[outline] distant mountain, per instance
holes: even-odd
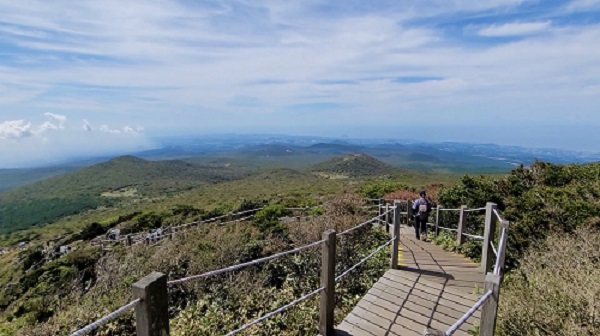
[[[262,156],[268,157],[273,156],[286,156],[295,155],[299,152],[304,148],[292,145],[282,144],[272,143],[274,144],[264,144],[245,147],[238,152],[243,155]]]
[[[52,166],[54,167],[40,168],[10,169],[0,169],[0,192],[22,186],[27,184],[46,179],[50,177],[62,174],[77,169],[77,167],[71,166]]]
[[[389,174],[397,171],[393,166],[365,154],[358,153],[356,154],[349,154],[337,157],[313,166],[311,171],[316,172],[341,175],[355,177],[375,176]]]
[[[225,167],[207,167],[177,160],[157,161],[148,161],[132,156],[123,156],[111,160],[11,190],[0,194],[0,233],[28,227],[32,225],[44,225],[61,217],[74,214],[101,206],[114,205],[124,199],[134,197],[160,196],[170,192],[180,191],[204,184],[243,178],[245,173]]]
[[[312,153],[338,154],[344,154],[360,152],[364,150],[364,147],[356,145],[349,144],[331,143],[320,143],[306,147],[306,151]]]

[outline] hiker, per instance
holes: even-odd
[[[417,239],[425,241],[427,240],[427,220],[431,211],[431,203],[426,198],[426,192],[421,190],[420,194],[420,198],[415,201],[412,208],[416,223],[415,228],[415,234]]]

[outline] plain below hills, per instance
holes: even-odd
[[[105,162],[50,178],[4,192],[0,194],[0,233],[5,233],[34,226],[47,224],[60,218],[103,206],[112,206],[126,199],[166,196],[173,193],[213,183],[243,178],[249,174],[239,169],[204,166],[178,160],[148,161],[132,156],[123,156]]]

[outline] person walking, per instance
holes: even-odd
[[[431,211],[431,203],[426,198],[426,192],[421,190],[420,194],[420,198],[415,201],[412,208],[416,223],[415,228],[415,234],[417,239],[425,241],[427,240],[427,220]]]

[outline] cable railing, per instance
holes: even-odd
[[[450,336],[454,334],[467,320],[470,317],[480,308],[493,293],[493,291],[489,290],[455,323],[444,333],[444,336]]]
[[[118,239],[106,239],[94,240],[93,243],[108,244],[116,244],[116,245],[124,243],[129,247],[144,243],[148,238],[153,243],[149,246],[155,246],[160,245],[154,241],[159,241],[168,236],[171,237],[182,232],[187,229],[197,227],[201,224],[211,223],[220,220],[250,213],[255,213],[265,208],[263,206],[258,208],[225,214],[198,221],[190,222],[173,226],[172,225],[160,227],[162,233],[158,236],[151,238],[147,237],[153,235],[146,232],[141,232],[124,235]],[[252,215],[224,222],[218,223],[221,225],[247,220],[252,218],[254,214]],[[285,207],[286,210],[297,210],[306,211],[315,208],[315,206],[307,206],[305,207]]]
[[[461,317],[447,331],[443,332],[443,336],[450,336],[454,334],[474,313],[476,311],[483,306],[482,310],[480,328],[480,335],[493,335],[495,323],[497,316],[499,293],[499,289],[502,279],[502,270],[505,260],[509,222],[504,220],[497,209],[495,204],[489,202],[486,208],[486,214],[485,231],[484,236],[477,236],[484,241],[482,256],[482,269],[486,273],[485,288],[488,289],[484,295]],[[501,227],[501,233],[497,249],[493,243],[493,236],[495,232],[496,223],[500,223]],[[491,257],[488,246],[494,254],[496,259],[491,272],[487,273],[489,270]]]
[[[246,262],[233,265],[227,267],[168,281],[166,275],[154,272],[133,285],[135,300],[75,332],[70,336],[81,336],[105,324],[134,307],[136,312],[138,335],[142,335],[139,330],[154,330],[155,334],[166,330],[164,335],[168,335],[169,322],[168,309],[168,287],[231,272],[320,246],[322,247],[321,259],[320,287],[225,334],[233,335],[245,330],[289,309],[319,294],[321,298],[319,306],[320,312],[319,330],[322,336],[332,335],[335,285],[391,244],[391,262],[392,268],[398,269],[398,250],[401,209],[398,202],[377,215],[337,234],[334,230],[326,230],[323,234],[323,239],[298,247]],[[439,214],[433,224],[437,230],[442,229],[456,232],[458,237],[466,236],[484,240],[482,256],[482,268],[486,273],[491,265],[488,261],[493,251],[496,258],[492,271],[486,277],[486,291],[472,307],[446,331],[442,335],[451,336],[479,309],[483,308],[481,318],[483,328],[489,328],[489,320],[496,318],[499,288],[506,249],[509,223],[503,219],[493,203],[488,203],[486,209],[485,236],[471,235],[463,232],[461,222],[458,229],[440,226]],[[392,238],[376,248],[355,264],[336,276],[335,272],[336,246],[337,237],[342,237],[359,229],[388,217],[391,212],[393,220],[393,233],[389,233]],[[501,232],[497,249],[493,243],[496,223],[501,223]],[[462,221],[464,212],[471,210],[463,206],[459,209]],[[149,316],[150,312],[162,312],[162,314]],[[436,212],[437,214],[444,209],[440,206]],[[445,211],[455,211],[455,209],[448,209]]]
[[[233,271],[247,267],[253,265],[255,265],[290,254],[296,253],[321,244],[324,240],[319,240],[307,245],[290,250],[281,252],[265,257],[261,258],[248,262],[234,265],[224,268],[207,272],[202,274],[194,275],[179,279],[170,281],[167,282],[167,285],[173,285],[190,281],[191,280],[209,277]]]
[[[300,247],[274,254],[269,256],[211,271],[174,280],[167,281],[167,276],[156,271],[134,284],[134,294],[138,295],[138,298],[126,305],[74,332],[71,336],[81,336],[107,323],[133,307],[140,308],[140,314],[144,315],[151,311],[161,311],[165,312],[164,316],[145,316],[136,323],[136,328],[144,330],[166,328],[168,336],[168,307],[155,307],[160,304],[168,304],[168,287],[194,280],[218,275],[230,272],[299,252],[321,245],[323,249],[322,258],[330,261],[322,263],[321,287],[234,330],[225,335],[233,335],[286,310],[320,293],[326,292],[330,299],[331,304],[326,304],[319,309],[331,311],[331,320],[319,322],[327,328],[333,328],[333,300],[334,284],[346,276],[386,247],[394,243],[397,249],[399,233],[335,278],[331,272],[335,272],[335,245],[336,237],[345,235],[353,231],[372,223],[391,212],[395,212],[395,223],[399,223],[397,207],[392,207],[387,211],[340,233],[336,233],[332,230],[325,231],[322,239]],[[397,257],[392,252],[392,267],[397,267]],[[324,280],[324,274],[329,273],[333,276]],[[148,297],[153,297],[152,301],[144,299]],[[399,224],[395,226],[399,229]]]
[[[86,334],[106,324],[112,320],[125,313],[136,306],[142,299],[138,298],[110,313],[101,318],[94,322],[70,334],[70,336],[81,336]]]

